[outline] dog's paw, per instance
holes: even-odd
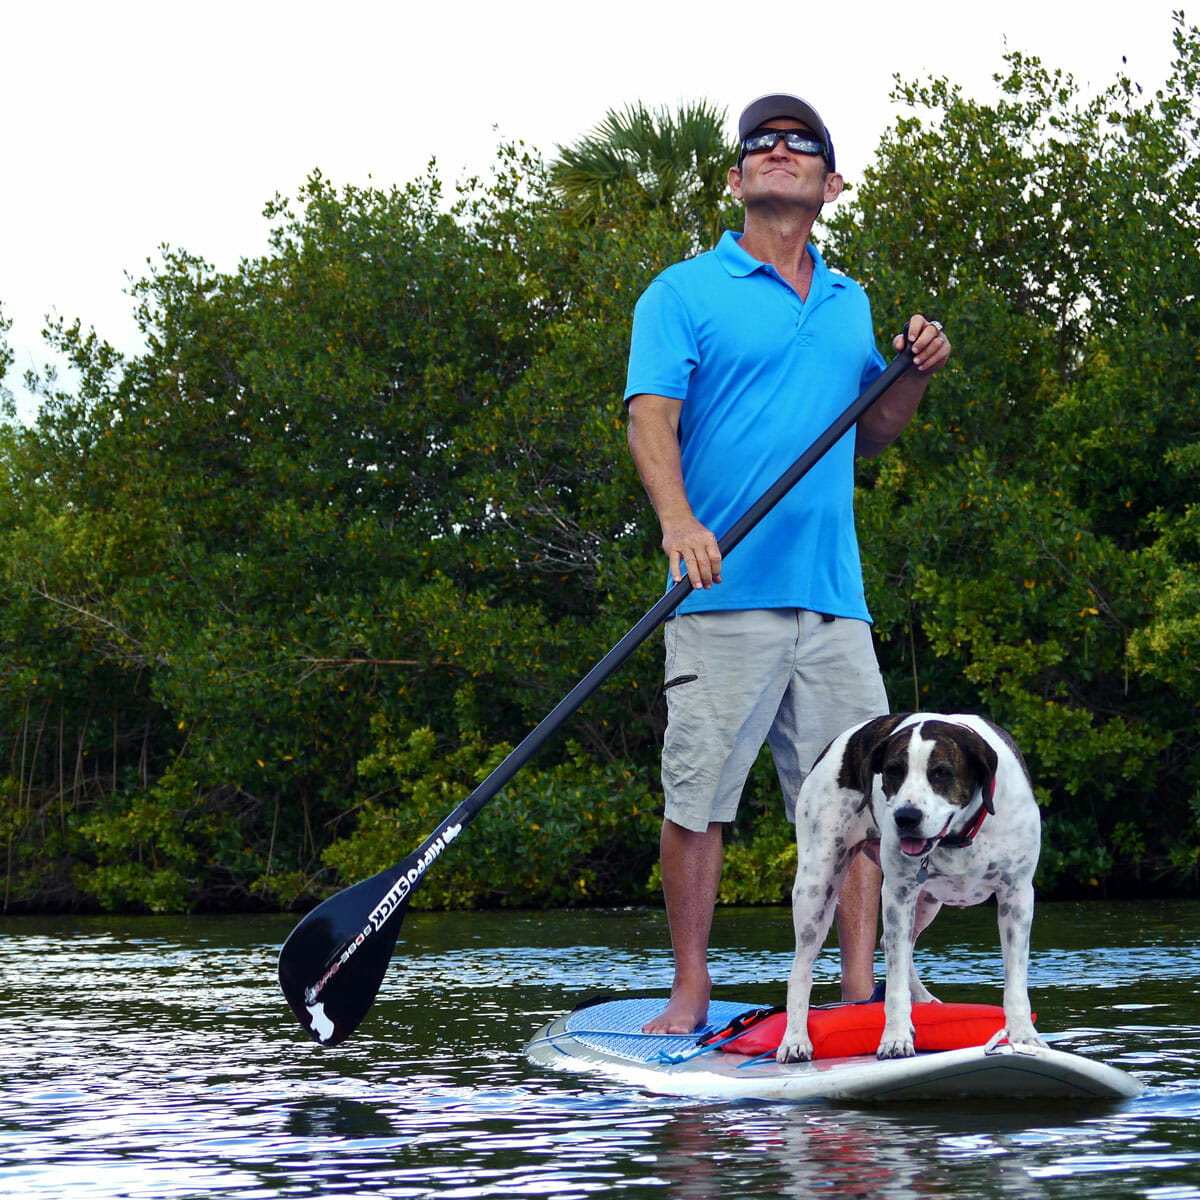
[[[1006,1041],[1012,1045],[1026,1046],[1044,1049],[1048,1048],[1047,1044],[1039,1035],[1030,1022],[1013,1023],[999,1033],[997,1040]]]
[[[911,1057],[915,1055],[914,1034],[911,1028],[906,1034],[902,1031],[899,1035],[891,1034],[886,1028],[875,1056],[880,1060]]]
[[[789,1027],[781,1040],[776,1052],[776,1058],[779,1063],[796,1062],[806,1062],[811,1060],[813,1055],[813,1047],[806,1031],[792,1031]]]

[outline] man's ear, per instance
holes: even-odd
[[[735,199],[740,201],[742,198],[742,175],[739,167],[735,166],[728,169],[727,180],[730,191]]]
[[[835,201],[844,189],[844,177],[836,172],[829,172],[825,178],[825,184],[824,203],[830,203]]]

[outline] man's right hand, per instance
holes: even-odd
[[[684,568],[694,587],[708,589],[715,583],[721,583],[721,555],[716,536],[693,517],[685,521],[679,521],[663,527],[662,549],[668,555],[673,581],[680,582]]]
[[[678,430],[683,401],[649,394],[640,394],[630,399],[628,435],[630,449],[644,486],[659,518],[663,533],[662,548],[668,556],[672,578],[679,583],[685,568],[694,587],[706,589],[721,581],[721,556],[716,536],[695,518],[684,486]]]

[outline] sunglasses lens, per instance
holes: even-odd
[[[770,130],[748,136],[742,143],[742,155],[772,150],[781,139],[790,151],[819,157],[824,154],[823,147],[808,135],[799,131],[785,130]]]

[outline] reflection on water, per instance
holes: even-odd
[[[1200,1200],[1200,954],[1191,941],[1200,905],[1042,905],[1036,922],[1031,987],[1041,1029],[1062,1047],[1114,1061],[1148,1084],[1139,1100],[1111,1108],[933,1105],[855,1110],[812,1105],[698,1103],[644,1095],[602,1081],[547,1072],[526,1062],[520,1047],[545,1020],[593,993],[660,990],[670,977],[661,916],[655,911],[409,916],[378,1003],[357,1035],[331,1052],[307,1040],[289,1015],[274,982],[275,954],[293,922],[282,919],[9,919],[0,924],[0,1195],[73,1197],[536,1196],[788,1197],[1067,1196]],[[725,996],[765,1003],[781,1001],[791,952],[789,914],[773,908],[718,913],[715,970]],[[998,1002],[1000,973],[993,913],[974,909],[941,918],[922,940],[918,967],[942,998]],[[817,964],[818,999],[833,999],[837,958],[827,952]]]

